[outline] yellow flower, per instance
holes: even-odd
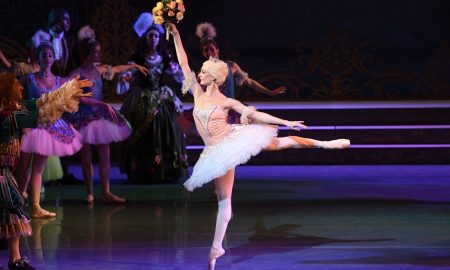
[[[156,14],[159,9],[160,8],[155,7],[152,9],[152,13],[155,14]]]
[[[175,8],[177,4],[175,1],[171,1],[169,7],[171,9],[175,9]]]
[[[158,10],[156,14],[159,16],[163,15],[163,11],[162,10]]]
[[[182,12],[178,12],[176,15],[176,19],[179,21],[183,19],[184,17]]]
[[[156,6],[158,9],[162,9],[163,7],[163,3],[162,2],[158,2],[156,5]]]
[[[168,14],[169,18],[170,17],[176,16],[175,15],[173,11],[169,11]]]
[[[154,22],[157,24],[163,24],[164,22],[164,20],[162,16],[155,16],[154,18]]]

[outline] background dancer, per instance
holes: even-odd
[[[115,74],[135,68],[147,76],[149,70],[136,64],[117,66],[112,67],[107,65],[101,65],[101,45],[95,38],[95,33],[89,26],[85,26],[78,31],[79,47],[79,53],[82,64],[72,72],[71,77],[78,75],[93,82],[92,87],[86,91],[92,93],[92,97],[85,97],[80,100],[81,104],[78,112],[67,117],[69,122],[80,132],[83,145],[80,152],[81,156],[82,168],[83,176],[87,191],[86,202],[90,203],[94,202],[93,179],[92,154],[91,147],[93,144],[97,148],[99,159],[99,172],[102,189],[102,199],[106,202],[115,202],[122,203],[126,200],[110,192],[110,143],[122,141],[129,137],[132,131],[130,126],[126,119],[109,104],[102,101],[103,97],[102,92],[102,78],[112,80]]]

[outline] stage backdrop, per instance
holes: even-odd
[[[207,21],[216,25],[223,58],[235,61],[254,78],[271,88],[285,84],[289,89],[285,95],[273,98],[257,94],[245,87],[238,88],[238,98],[245,100],[397,100],[424,99],[450,99],[450,1],[446,0],[276,0],[229,0],[225,1],[185,0],[186,14],[179,27],[193,66],[197,69],[202,65],[197,40],[194,34],[196,24]],[[0,47],[12,58],[25,59],[26,51],[25,43],[38,28],[45,28],[48,11],[54,7],[63,7],[69,10],[72,18],[72,35],[81,27],[89,23],[95,30],[103,46],[104,63],[115,64],[126,63],[138,39],[132,29],[132,24],[141,12],[150,11],[157,1],[93,0],[60,0],[56,1],[36,0],[5,0],[0,2]],[[111,101],[122,100],[113,93],[113,83],[106,84],[105,95]]]

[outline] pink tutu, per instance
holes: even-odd
[[[240,164],[246,163],[251,157],[256,155],[269,145],[273,138],[277,136],[278,131],[277,127],[263,124],[252,124],[248,125],[232,125],[232,131],[224,138],[222,142],[212,146],[206,146],[201,154],[199,159],[195,165],[191,177],[183,184],[187,190],[191,191],[221,176],[225,175],[228,170],[233,168]]]
[[[64,156],[73,155],[81,149],[82,145],[80,139],[80,135],[73,127],[68,127],[73,135],[72,138],[67,138],[64,140],[59,140],[46,129],[42,128],[31,129],[28,133],[23,135],[21,141],[21,151],[28,153],[35,153],[46,156]]]
[[[123,141],[131,135],[132,130],[128,123],[125,120],[125,124],[121,125],[116,124],[102,118],[89,122],[88,124],[79,130],[81,136],[81,140],[83,144],[91,144],[95,145],[102,144],[110,144],[108,143]]]

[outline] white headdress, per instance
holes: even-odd
[[[153,22],[153,17],[151,13],[145,12],[140,15],[136,21],[133,26],[133,28],[139,37],[141,37],[151,26]]]
[[[79,41],[85,40],[89,42],[91,42],[95,41],[95,31],[88,25],[87,25],[83,27],[78,31],[78,36],[77,36]]]
[[[161,35],[165,33],[165,32],[164,28],[160,25],[154,23],[153,17],[151,13],[145,12],[140,15],[136,21],[133,26],[133,28],[138,36],[141,37],[151,28],[153,28],[158,31]]]
[[[217,35],[216,29],[215,28],[211,23],[207,22],[203,22],[203,23],[198,24],[196,28],[196,35],[201,39],[214,39]]]
[[[45,43],[50,44],[50,38],[51,38],[50,34],[42,30],[38,30],[32,37],[30,41],[31,41],[31,47],[36,48],[42,43]]]
[[[204,62],[203,65],[202,69],[203,69],[213,77],[214,81],[217,85],[222,85],[225,81],[228,75],[229,69],[228,71],[228,66],[224,61],[220,60],[210,57],[210,59]]]

